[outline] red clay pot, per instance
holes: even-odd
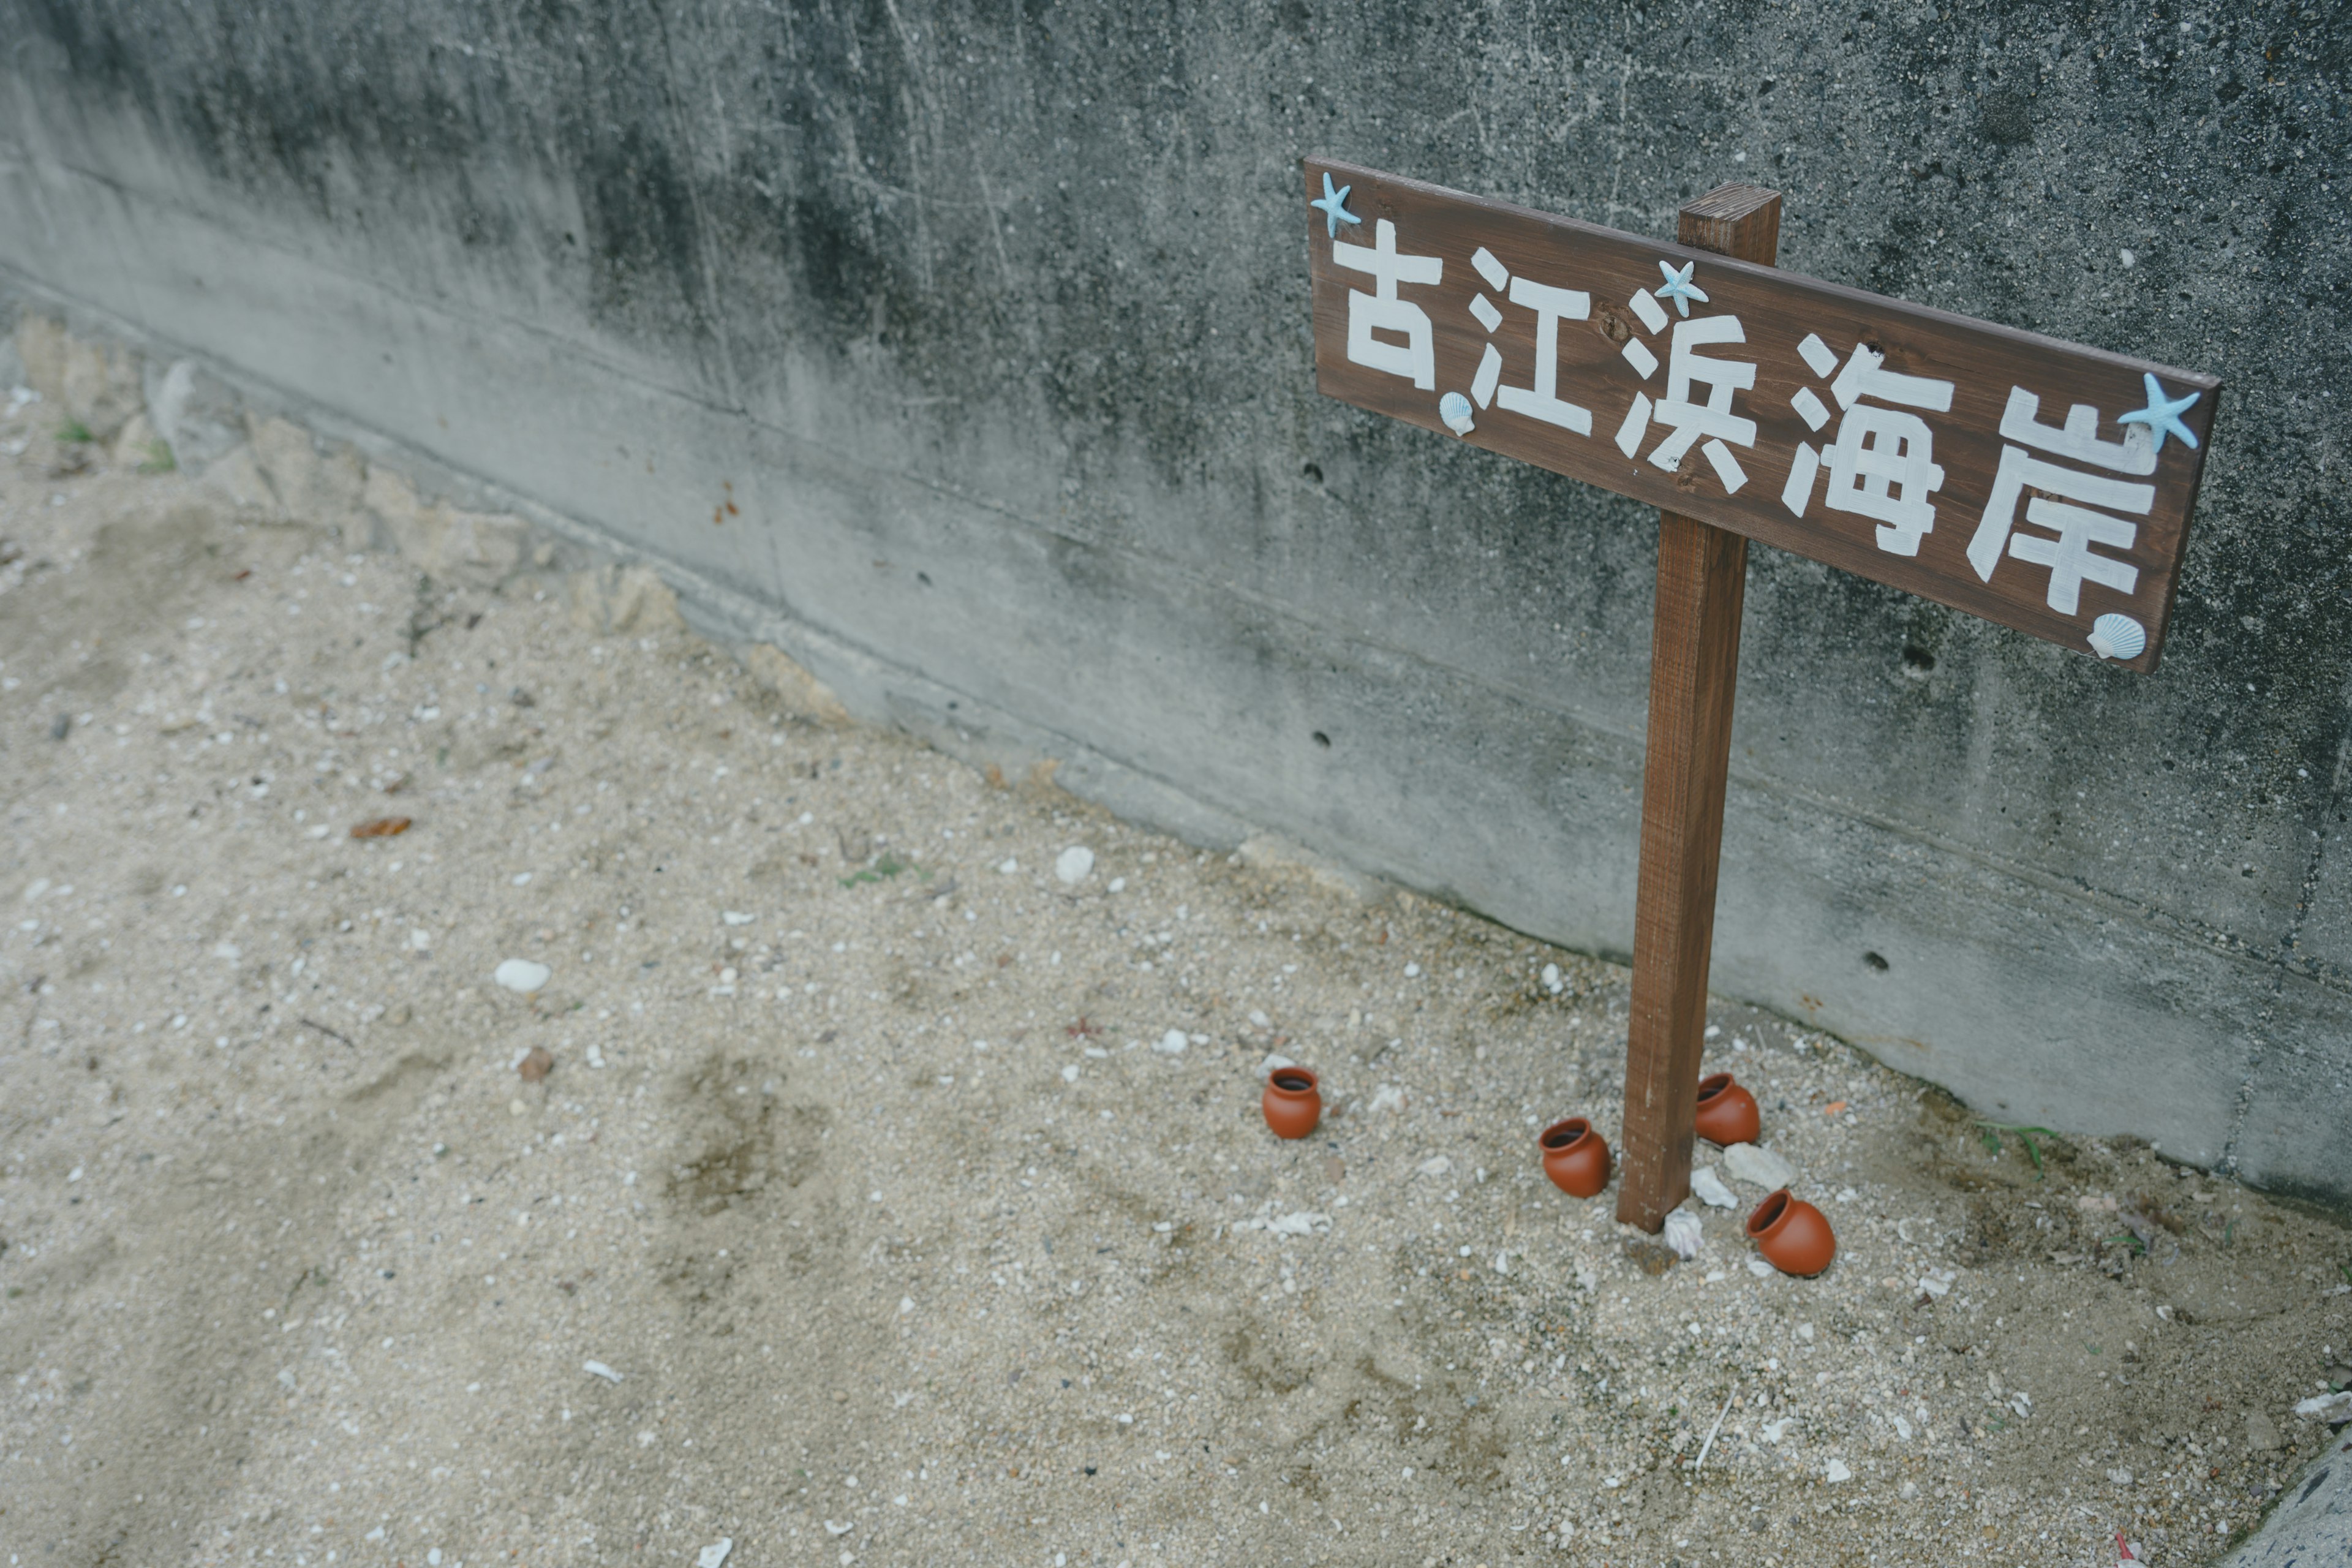
[[[1584,1118],[1570,1118],[1556,1123],[1542,1133],[1539,1140],[1543,1169],[1549,1179],[1564,1192],[1580,1198],[1590,1198],[1603,1191],[1612,1171],[1612,1157],[1608,1145]]]
[[[1262,1110],[1268,1126],[1278,1137],[1288,1140],[1303,1139],[1314,1131],[1319,1121],[1322,1107],[1317,1075],[1308,1069],[1295,1066],[1277,1068],[1269,1077],[1262,1099]]]
[[[1760,1113],[1755,1097],[1726,1072],[1701,1079],[1698,1088],[1696,1109],[1696,1131],[1699,1136],[1720,1146],[1756,1142],[1760,1135]]]
[[[1816,1276],[1827,1268],[1836,1254],[1836,1242],[1828,1220],[1815,1205],[1794,1198],[1785,1187],[1768,1196],[1747,1219],[1746,1231],[1766,1259],[1783,1273],[1805,1277]]]

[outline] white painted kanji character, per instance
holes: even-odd
[[[1590,318],[1590,293],[1542,284],[1524,276],[1513,277],[1489,249],[1481,246],[1473,256],[1473,266],[1490,288],[1506,294],[1511,303],[1537,312],[1535,360],[1530,385],[1500,384],[1504,359],[1496,344],[1487,343],[1469,394],[1480,409],[1497,402],[1503,409],[1585,436],[1591,433],[1591,416],[1589,409],[1558,396],[1559,325],[1561,321]],[[1485,293],[1478,293],[1467,308],[1490,335],[1500,327],[1503,313]]]
[[[1433,334],[1431,321],[1422,307],[1397,297],[1399,284],[1434,285],[1442,279],[1442,258],[1399,253],[1393,221],[1377,219],[1373,247],[1332,241],[1333,265],[1368,273],[1374,279],[1374,293],[1349,290],[1347,359],[1373,370],[1407,378],[1420,390],[1434,387]],[[1402,344],[1374,337],[1376,331],[1402,333],[1405,340]]]
[[[1841,371],[1835,354],[1817,334],[1807,335],[1799,352],[1817,375],[1832,377],[1831,392],[1843,413],[1835,439],[1822,454],[1807,442],[1799,443],[1782,494],[1783,504],[1800,519],[1806,514],[1824,458],[1830,477],[1824,501],[1828,508],[1876,520],[1875,542],[1883,552],[1916,556],[1921,539],[1934,528],[1935,506],[1927,498],[1942,484],[1945,470],[1933,461],[1933,433],[1927,423],[1907,408],[1948,413],[1954,392],[1953,382],[1886,371],[1880,353],[1859,342]],[[1810,385],[1795,393],[1790,403],[1812,430],[1822,431],[1833,415]]]
[[[2149,514],[2155,487],[2086,472],[2030,455],[2026,447],[2124,474],[2142,476],[2154,472],[2157,454],[2151,434],[2145,425],[2126,426],[2119,442],[2098,439],[2099,411],[2090,405],[2073,405],[2061,427],[2040,423],[2038,395],[2012,386],[2000,426],[2005,444],[1985,510],[1968,550],[1969,559],[1981,580],[1989,582],[2002,555],[2050,568],[2047,605],[2067,616],[2078,613],[2082,583],[2093,581],[2128,595],[2136,590],[2138,570],[2124,560],[2093,551],[2094,544],[2126,551],[2136,542],[2138,525],[2113,513]],[[2024,521],[2049,530],[2053,538],[2018,531],[2018,503],[2028,489],[2042,492],[2024,503]]]
[[[1723,478],[1727,491],[1737,491],[1746,476],[1724,446],[1726,442],[1752,447],[1758,431],[1754,421],[1729,412],[1735,392],[1753,389],[1758,372],[1753,363],[1715,359],[1696,352],[1703,345],[1745,342],[1744,330],[1737,316],[1722,315],[1675,321],[1667,362],[1667,395],[1657,402],[1652,417],[1674,431],[1649,454],[1647,460],[1663,470],[1675,471],[1692,445],[1706,437],[1706,454]],[[1705,403],[1691,400],[1694,383],[1707,388]]]
[[[1672,431],[1649,454],[1646,461],[1669,472],[1676,470],[1693,445],[1698,443],[1727,493],[1736,493],[1748,479],[1730,446],[1753,447],[1758,431],[1754,421],[1730,412],[1735,393],[1754,389],[1758,371],[1752,363],[1715,358],[1697,352],[1702,346],[1746,342],[1744,329],[1736,315],[1721,315],[1674,321],[1672,324],[1664,395],[1654,403],[1646,392],[1638,392],[1615,440],[1629,458],[1634,456],[1653,418]],[[1670,320],[1649,289],[1636,289],[1628,303],[1652,334],[1666,330]],[[1694,262],[1679,272],[1661,262],[1667,290],[1686,317],[1689,299],[1706,300],[1690,282]],[[1660,367],[1656,354],[1635,336],[1622,345],[1621,353],[1646,381]],[[1693,390],[1704,386],[1705,401],[1694,400]]]

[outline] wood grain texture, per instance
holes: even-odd
[[[1675,512],[1662,510],[1626,1076],[1617,1218],[1654,1233],[1688,1194],[1704,1027],[1747,561],[1745,537]],[[1776,256],[1780,206],[1777,194],[1748,186],[1721,186],[1682,209],[1678,227],[1684,243],[1769,265]]]
[[[1648,239],[1339,163],[1307,161],[1307,191],[1319,196],[1323,174],[1350,188],[1347,208],[1361,221],[1331,238],[1324,213],[1307,209],[1318,389],[1327,395],[1743,534],[2087,653],[2091,625],[2104,612],[2127,613],[2147,629],[2146,649],[2119,665],[2146,672],[2159,655],[2220,389],[2216,378],[1785,273],[1707,247],[1739,222],[1736,195],[1715,192],[1689,205],[1679,244]],[[2170,439],[2157,452],[2155,472],[2127,478],[2153,488],[2147,512],[2127,517],[2130,542],[2095,549],[2137,572],[2130,590],[2085,582],[2071,613],[2049,604],[2050,567],[1997,551],[1988,578],[1968,552],[1995,499],[2006,441],[2000,428],[2014,387],[2037,398],[2039,424],[2055,429],[2077,404],[2094,411],[2097,439],[2120,442],[2119,416],[2142,406],[2148,373],[2171,395],[2198,394],[2182,417],[2200,445]],[[1874,519],[1830,507],[1825,468],[1801,517],[1782,498],[1801,446],[1823,454],[1846,419],[1827,375],[1809,365],[1800,345],[1816,334],[1842,363],[1870,344],[1889,372],[1952,383],[1950,408],[1923,413],[1943,481],[1933,490],[1934,520],[1909,556],[1884,548]],[[1640,396],[1663,397],[1673,331],[1644,321],[1634,294],[1661,287],[1660,261],[1698,263],[1695,280],[1709,297],[1675,328],[1705,316],[1737,316],[1745,332],[1740,343],[1706,347],[1705,356],[1753,363],[1757,382],[1732,397],[1729,411],[1756,423],[1754,443],[1731,448],[1746,479],[1734,490],[1696,448],[1670,471],[1648,460],[1664,431],[1656,424],[1631,458],[1613,439]],[[1395,299],[1427,314],[1435,370],[1430,387],[1349,359],[1350,303],[1376,287],[1365,271],[1335,264],[1335,246],[1373,246],[1381,219],[1391,223],[1395,250],[1443,265],[1437,282],[1395,284]],[[1588,294],[1589,316],[1559,321],[1555,348],[1557,395],[1590,411],[1590,431],[1581,433],[1495,405],[1479,408],[1470,434],[1455,437],[1438,415],[1447,391],[1474,392],[1485,354],[1500,353],[1503,387],[1529,385],[1538,371],[1538,313],[1483,276],[1474,259],[1483,248],[1512,279]],[[2033,495],[2008,491],[2007,537],[2049,539],[2047,527],[2025,517]],[[1805,415],[1806,394],[1833,418],[1818,431]],[[1496,311],[1492,329],[1475,308],[1482,299]]]

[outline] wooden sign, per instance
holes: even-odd
[[[1654,1233],[1688,1194],[1748,538],[1759,539],[2143,672],[2154,667],[2168,616],[2220,384],[2212,379],[1775,271],[1780,198],[1757,187],[1725,185],[1681,209],[1678,244],[1664,244],[1343,164],[1306,163],[1318,377],[1323,393],[1660,506],[1660,538],[1617,1217]]]
[[[1324,394],[1684,514],[2144,672],[2155,666],[2169,612],[2219,390],[2216,379],[1346,164],[1310,159],[1306,166],[1318,378]]]

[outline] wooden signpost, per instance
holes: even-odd
[[[1681,209],[1677,244],[1664,244],[1346,164],[1306,162],[1318,385],[1324,394],[1659,506],[1660,544],[1618,1217],[1654,1232],[1687,1195],[1748,539],[1771,543],[2141,672],[2154,668],[2168,619],[2219,381],[1775,270],[1780,198],[1753,186],[1725,185]]]

